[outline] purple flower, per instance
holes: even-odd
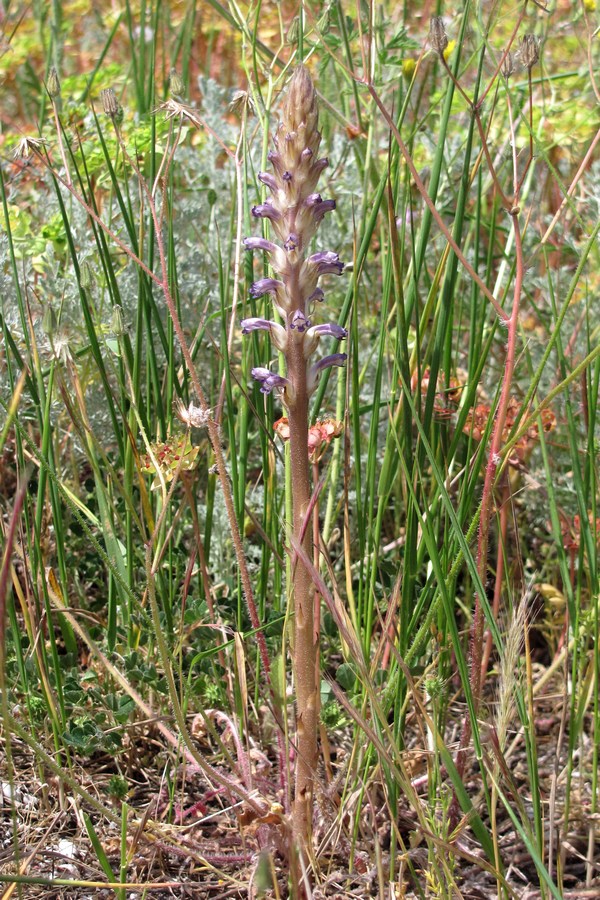
[[[319,302],[323,302],[325,297],[324,292],[321,288],[317,287],[308,298],[308,303]]]
[[[288,252],[294,251],[298,249],[299,245],[299,238],[298,234],[294,233],[290,233],[286,240],[284,244],[284,249]]]
[[[253,378],[261,384],[260,391],[265,395],[270,393],[273,389],[284,388],[289,385],[289,381],[285,378],[277,374],[272,373],[269,369],[261,367],[252,368],[251,374]]]
[[[344,353],[337,353],[326,356],[311,366],[307,374],[307,389],[309,394],[312,394],[316,388],[318,376],[323,369],[333,366],[343,366],[348,356]]]
[[[248,334],[256,330],[270,330],[273,323],[269,320],[256,317],[251,317],[241,321],[242,335]]]
[[[314,326],[309,329],[309,336],[331,336],[338,340],[342,340],[346,338],[348,333],[346,329],[339,325],[331,323],[327,323]]]
[[[284,351],[287,345],[287,334],[282,325],[272,321],[257,317],[251,317],[241,321],[242,334],[245,335],[257,330],[265,330],[270,332],[274,344],[279,350]]]
[[[259,181],[264,184],[274,193],[275,193],[278,187],[277,182],[275,178],[272,174],[264,172],[259,172],[258,177]]]
[[[248,250],[262,250],[271,254],[270,263],[275,272],[284,273],[287,271],[287,259],[282,249],[274,243],[261,237],[246,237],[243,241],[244,247]]]
[[[258,298],[268,293],[277,293],[284,288],[283,282],[272,278],[262,278],[253,283],[250,288],[250,296],[254,298]]]
[[[335,353],[337,354],[332,354],[325,357],[320,360],[311,367],[311,373],[317,374],[326,368],[333,366],[343,366],[345,363],[348,355],[344,353]]]
[[[293,176],[292,173],[286,170],[283,174],[282,177],[283,181],[287,182],[291,182],[293,180]]]
[[[279,210],[275,208],[271,200],[266,200],[265,203],[253,206],[251,211],[253,216],[257,218],[267,218],[273,221],[277,220],[281,218],[281,214]]]
[[[301,160],[303,161],[307,161],[311,159],[313,155],[313,151],[309,148],[307,147],[302,150],[301,155]]]
[[[326,212],[333,211],[336,207],[336,203],[334,199],[327,200],[323,200],[320,194],[314,193],[308,196],[305,201],[305,205],[310,209],[316,223],[320,222],[324,216]]]
[[[267,160],[272,164],[275,171],[280,178],[282,178],[284,173],[283,164],[282,160],[281,155],[278,151],[272,150],[267,153]]]
[[[345,266],[340,260],[338,254],[331,251],[324,251],[313,254],[306,261],[316,267],[318,276],[330,273],[341,275]]]
[[[290,329],[295,330],[301,334],[308,330],[310,327],[310,321],[301,310],[297,309],[293,314],[290,323]]]
[[[261,237],[246,237],[243,241],[244,247],[248,250],[252,250],[259,249],[268,252],[275,252],[279,249],[276,244]]]

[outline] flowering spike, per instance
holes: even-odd
[[[318,636],[314,618],[314,579],[303,560],[313,558],[312,529],[306,529],[306,514],[311,505],[309,461],[317,462],[332,436],[341,432],[341,424],[333,423],[315,435],[311,445],[308,419],[309,399],[316,388],[320,372],[330,366],[342,366],[347,359],[344,353],[331,354],[310,367],[307,360],[317,348],[321,336],[329,336],[339,341],[347,337],[346,329],[336,324],[311,325],[310,317],[315,305],[325,297],[317,284],[320,276],[331,273],[340,275],[345,267],[337,253],[320,251],[307,257],[306,249],[325,214],[335,209],[335,200],[324,200],[316,188],[321,173],[328,164],[327,157],[318,157],[321,136],[319,132],[316,93],[307,69],[302,65],[294,71],[283,106],[281,122],[274,137],[274,148],[267,154],[273,173],[259,173],[258,180],[267,187],[271,196],[253,209],[253,216],[267,219],[276,243],[261,237],[245,238],[244,245],[249,250],[259,249],[268,253],[271,267],[281,278],[260,278],[250,288],[251,297],[258,298],[268,293],[274,295],[274,306],[281,316],[284,326],[255,316],[242,321],[244,335],[258,329],[267,330],[285,358],[286,378],[260,366],[251,370],[263,394],[279,390],[288,412],[285,430],[289,442],[293,523],[291,547],[302,547],[292,571],[291,594],[294,612],[294,672],[297,696],[296,781],[292,820],[295,851],[308,862],[315,774],[318,758],[318,705],[315,700],[319,691]]]

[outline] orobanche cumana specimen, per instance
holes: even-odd
[[[323,199],[315,189],[328,160],[318,156],[320,140],[316,94],[308,69],[301,65],[294,71],[283,107],[282,118],[274,139],[275,147],[268,155],[273,173],[259,173],[259,179],[269,189],[270,197],[252,209],[254,217],[269,220],[276,242],[259,237],[248,237],[244,242],[247,249],[265,251],[275,277],[261,278],[252,285],[251,292],[254,297],[270,294],[279,321],[250,317],[242,322],[243,334],[259,329],[268,330],[273,343],[285,359],[285,374],[272,372],[269,368],[256,367],[251,372],[265,394],[274,390],[279,392],[288,413],[293,516],[292,535],[293,562],[290,597],[294,612],[293,664],[296,702],[296,764],[293,815],[294,844],[297,850],[307,849],[311,831],[314,775],[317,763],[318,705],[319,681],[317,667],[319,635],[315,634],[314,589],[312,570],[312,530],[309,526],[311,491],[309,463],[309,403],[322,369],[345,364],[345,353],[334,353],[312,362],[322,336],[330,336],[339,341],[347,337],[345,328],[331,323],[313,324],[312,318],[325,296],[318,280],[325,274],[341,274],[344,267],[336,252],[322,251],[308,255],[308,248],[324,215],[335,208],[335,200]]]

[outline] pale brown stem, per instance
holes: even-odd
[[[305,563],[296,555],[293,562],[291,591],[294,613],[294,642],[293,653],[296,696],[296,753],[295,790],[292,817],[294,848],[306,863],[310,855],[314,782],[318,751],[318,694],[316,674],[318,640],[315,639],[314,586],[311,572]],[[303,548],[308,559],[312,559],[312,537],[310,525],[310,512],[311,494],[308,451],[308,412],[307,367],[303,351],[303,342],[291,339],[287,354],[287,373],[294,390],[294,397],[289,410],[291,480],[292,484],[293,536],[295,545]]]

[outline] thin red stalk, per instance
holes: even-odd
[[[508,340],[501,394],[494,425],[485,476],[481,505],[476,562],[480,580],[484,590],[487,582],[489,534],[493,509],[493,492],[496,473],[500,462],[504,428],[511,394],[516,355],[519,310],[525,269],[518,211],[514,208],[511,213],[515,238],[516,268],[512,309],[508,325]],[[470,683],[475,714],[479,709],[482,682],[481,669],[483,647],[484,615],[481,595],[477,589],[475,596],[475,602],[470,645]],[[467,713],[455,762],[460,778],[464,775],[467,751],[471,740],[471,720]],[[456,796],[453,803],[453,813],[457,813]]]
[[[495,621],[498,617],[504,576],[505,556],[505,550],[507,535],[510,492],[507,473],[504,474],[505,483],[502,489],[500,511],[500,523],[496,562],[496,567],[493,604],[492,609]],[[481,665],[481,684],[484,685],[492,649],[492,634],[488,631],[485,636],[485,643]]]

